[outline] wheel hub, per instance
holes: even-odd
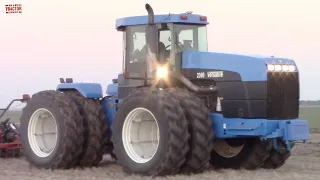
[[[122,139],[125,150],[127,154],[134,162],[139,163],[145,163],[151,160],[157,151],[160,137],[158,124],[156,119],[152,113],[148,110],[144,108],[136,108],[129,113],[126,118],[123,125],[122,135]]]
[[[227,158],[231,158],[239,154],[242,150],[244,146],[244,144],[243,144],[236,146],[232,146],[227,143],[226,140],[222,139],[221,139],[214,141],[214,148],[213,148],[216,152],[218,154],[223,157]]]
[[[28,129],[28,138],[30,146],[32,150],[37,156],[42,157],[46,157],[50,155],[53,151],[56,145],[57,141],[57,126],[55,118],[49,110],[42,108],[37,110],[32,114],[32,115],[29,122]]]

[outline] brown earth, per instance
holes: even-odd
[[[276,170],[267,170],[261,169],[254,171],[238,170],[240,171],[230,170],[215,170],[211,168],[201,174],[189,176],[185,175],[179,175],[159,178],[153,178],[156,180],[172,179],[179,180],[216,180],[229,179],[236,180],[240,179],[247,180],[270,180],[277,179],[281,180],[286,179],[291,180],[295,179],[304,180],[320,180],[320,134],[312,134],[311,140],[305,144],[297,144],[294,149],[292,155],[284,166]],[[59,180],[106,180],[110,179],[117,180],[123,180],[154,179],[150,177],[131,176],[123,172],[120,166],[117,165],[106,156],[100,167],[88,169],[62,170],[53,171],[49,170],[40,170],[29,166],[29,164],[25,161],[23,157],[19,159],[0,159],[0,180],[38,180],[42,179]]]

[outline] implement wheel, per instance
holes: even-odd
[[[211,158],[210,163],[216,168],[228,168],[237,169],[242,168],[250,170],[256,169],[262,166],[265,160],[269,157],[269,153],[272,148],[272,144],[270,140],[262,141],[258,139],[216,139],[214,142],[214,149],[211,154]]]
[[[286,161],[291,155],[291,151],[287,151],[286,148],[286,144],[280,139],[278,139],[278,149],[272,149],[270,153],[270,157],[265,161],[263,166],[262,167],[266,169],[276,169],[284,165]],[[295,147],[294,146],[294,144],[291,144],[291,148]]]

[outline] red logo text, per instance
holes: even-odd
[[[18,13],[22,13],[22,4],[7,4],[9,5],[5,5],[6,10],[6,14]]]

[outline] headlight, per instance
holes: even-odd
[[[293,72],[294,71],[296,70],[296,67],[293,65],[289,65],[289,71]]]
[[[282,70],[282,66],[280,65],[275,65],[275,71],[281,71]]]
[[[269,64],[268,66],[267,64],[268,71],[274,71],[275,70],[275,66],[271,64]]]
[[[267,70],[270,71],[285,72],[292,72],[296,71],[296,67],[295,65],[283,64],[284,65],[276,64],[268,64],[267,66]]]
[[[168,72],[167,68],[162,67],[158,67],[156,73],[157,78],[166,78],[168,76]]]
[[[285,71],[289,71],[289,65],[282,65],[282,70]]]

